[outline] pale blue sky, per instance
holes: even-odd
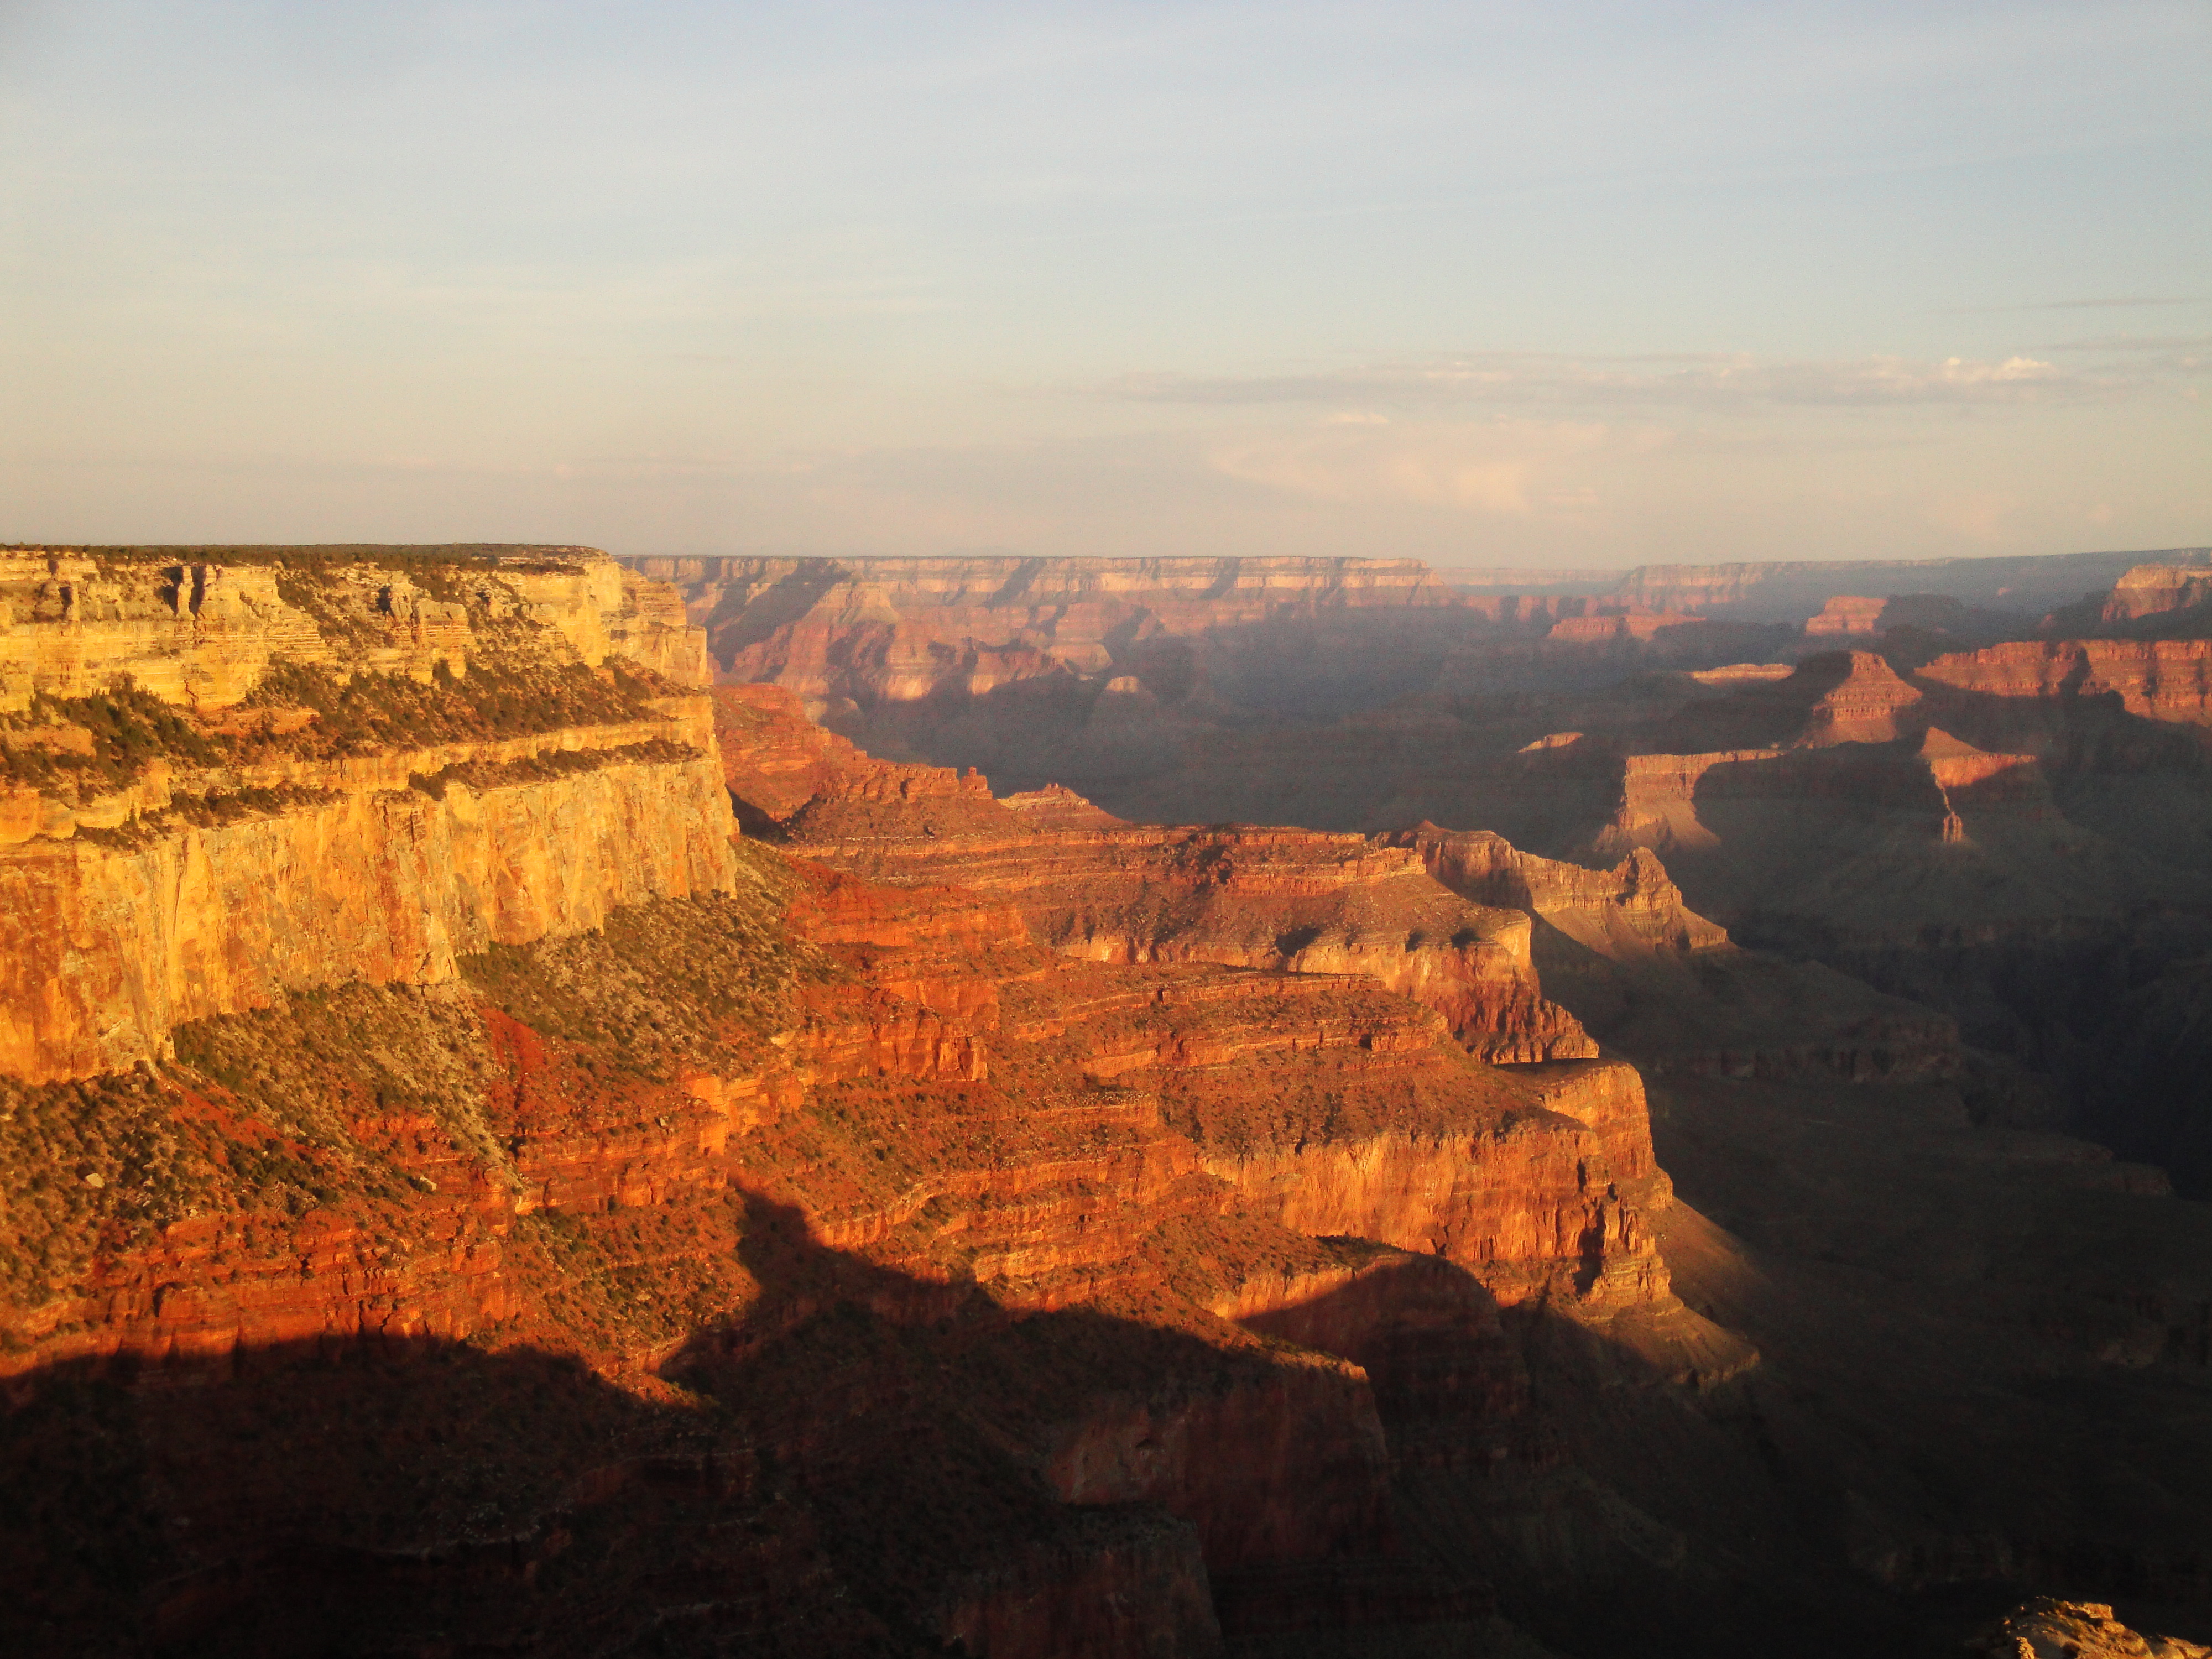
[[[0,539],[541,539],[586,540],[626,551],[1401,552],[1456,564],[2005,552],[2212,542],[2212,4],[1923,5],[203,5],[0,1]]]

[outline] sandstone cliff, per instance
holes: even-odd
[[[22,713],[36,695],[77,698],[101,690],[119,673],[169,702],[210,711],[241,702],[276,659],[426,677],[439,662],[462,672],[489,626],[518,623],[557,634],[574,659],[592,666],[618,656],[686,684],[703,678],[703,635],[687,623],[673,594],[592,549],[572,548],[52,548],[0,551],[0,712]]]
[[[2200,1214],[2144,1170],[2047,1133],[1972,1127],[1968,1054],[1944,1016],[1729,944],[1699,885],[1899,939],[1921,905],[1953,929],[2006,919],[1984,890],[2026,869],[2061,906],[2135,893],[2126,869],[2062,823],[2081,751],[1869,659],[1790,674],[1664,675],[1610,695],[1414,702],[1358,726],[1279,726],[1253,753],[1383,813],[1427,792],[1545,824],[1542,852],[1620,828],[1631,773],[1679,830],[1665,863],[1634,838],[1589,868],[1475,832],[1145,828],[1050,787],[994,799],[975,773],[863,755],[775,685],[692,690],[527,616],[465,613],[466,635],[380,672],[276,651],[235,702],[164,701],[140,685],[38,691],[3,723],[16,885],[60,990],[38,1016],[91,1074],[0,1080],[1,1644],[19,1650],[934,1653],[1525,1650],[1498,1608],[1569,1653],[1667,1649],[1749,1658],[1809,1630],[1833,1652],[1898,1650],[1933,1586],[1977,1614],[2067,1575],[2183,1595],[2204,1576],[2196,1403],[2212,1300]],[[101,973],[143,978],[146,1063],[100,1049]],[[1124,712],[1207,702],[1164,650],[1112,696]],[[2146,1450],[2121,1502],[2069,1471],[2111,1468],[2110,1421]],[[115,902],[136,880],[192,900],[142,925]],[[1678,1163],[1725,1228],[1672,1197]],[[1861,865],[1817,867],[1871,824]],[[1374,613],[1450,614],[1405,592]],[[462,559],[459,592],[507,567]]]
[[[2022,642],[1936,659],[1919,671],[1923,678],[1960,691],[1995,697],[2079,700],[2114,696],[2128,712],[2149,720],[2198,726],[2212,723],[2212,641],[2181,640],[2134,641],[2088,639]]]
[[[455,976],[457,958],[487,946],[598,927],[619,904],[726,889],[732,877],[708,704],[651,665],[684,670],[698,641],[664,599],[603,556],[542,550],[471,563],[394,552],[348,558],[296,553],[226,566],[106,551],[8,556],[45,574],[3,636],[19,675],[5,737],[9,787],[0,792],[0,903],[17,945],[0,968],[0,1069],[33,1079],[90,1074],[166,1054],[174,1024],[269,1004],[285,992],[349,979],[435,985]]]

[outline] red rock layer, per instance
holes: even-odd
[[[1020,911],[1037,939],[1067,954],[1107,962],[1208,962],[1300,972],[1361,974],[1442,1012],[1462,1042],[1492,1060],[1524,1061],[1590,1056],[1595,1048],[1565,1012],[1542,999],[1530,961],[1526,917],[1468,905],[1426,878],[1416,857],[1347,836],[1265,829],[1160,829],[1119,824],[1072,796],[1039,795],[986,817],[987,796],[957,815],[930,803],[863,815],[853,810],[853,785],[840,781],[792,818],[808,855],[884,880],[950,880],[1003,899]]]
[[[2200,726],[2212,724],[2212,640],[2057,640],[2017,642],[1939,658],[1920,669],[1920,678],[1960,691],[2002,697],[2058,698],[2118,696],[2127,712],[2151,720]]]
[[[565,859],[516,851],[493,786],[416,791],[467,855],[437,856],[438,834],[359,846],[395,911],[444,919],[444,969],[335,984],[352,935],[309,915],[274,983],[185,1018],[159,1072],[16,1087],[0,1116],[0,1370],[28,1398],[58,1370],[191,1373],[232,1389],[284,1357],[380,1348],[437,1353],[510,1411],[543,1397],[542,1356],[568,1355],[714,1443],[672,1478],[750,1543],[713,1558],[715,1614],[754,1634],[775,1622],[729,1587],[754,1570],[774,1602],[829,1577],[938,1638],[988,1640],[1000,1655],[1212,1642],[1200,1576],[1382,1554],[1394,1536],[1376,1377],[1449,1462],[1481,1424],[1526,1401],[1496,1309],[1537,1300],[1593,1318],[1672,1307],[1651,1223],[1667,1200],[1635,1073],[1595,1060],[1493,1068],[1477,1055],[1540,1062],[1595,1052],[1580,1027],[1538,994],[1526,915],[1475,906],[1435,883],[1415,849],[1297,831],[1138,830],[1049,791],[1002,807],[972,775],[871,763],[792,721],[783,698],[723,698],[721,781],[790,826],[800,859],[737,842],[696,798],[705,762],[674,759],[638,787],[640,805],[711,827],[716,880],[613,893],[595,872],[692,854],[696,836],[610,811],[575,823]],[[337,1555],[376,1468],[315,1469],[312,1503],[270,1504],[265,1470],[201,1503],[182,1556],[213,1585],[308,1539]],[[563,1493],[517,1498],[505,1559],[553,1576],[568,1516],[629,1486],[571,1472]],[[295,890],[232,874],[213,884],[193,939],[241,927]],[[541,927],[494,926],[581,884],[587,898]],[[444,1560],[473,1536],[449,1520],[409,1547]],[[517,788],[580,787],[619,769],[575,766]],[[624,1584],[656,1607],[684,1598],[654,1570]],[[718,1401],[719,1417],[673,1403],[664,1376]],[[342,848],[313,872],[346,902]]]

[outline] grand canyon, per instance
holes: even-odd
[[[2002,560],[1474,572],[1364,559],[623,559],[579,546],[21,547],[0,552],[0,1645],[20,1654],[1324,1656],[2199,1654],[2212,1636],[2212,556],[2203,549]]]

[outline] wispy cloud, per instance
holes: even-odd
[[[1883,356],[1840,362],[1766,360],[1743,354],[1590,357],[1525,351],[1449,356],[1297,374],[1206,377],[1161,374],[1123,376],[1098,388],[1107,396],[1141,402],[1214,405],[1322,404],[1348,410],[1492,406],[1726,409],[1770,405],[1865,406],[2086,401],[2111,397],[2128,388],[2126,377],[2068,369],[2036,358],[1914,360]]]

